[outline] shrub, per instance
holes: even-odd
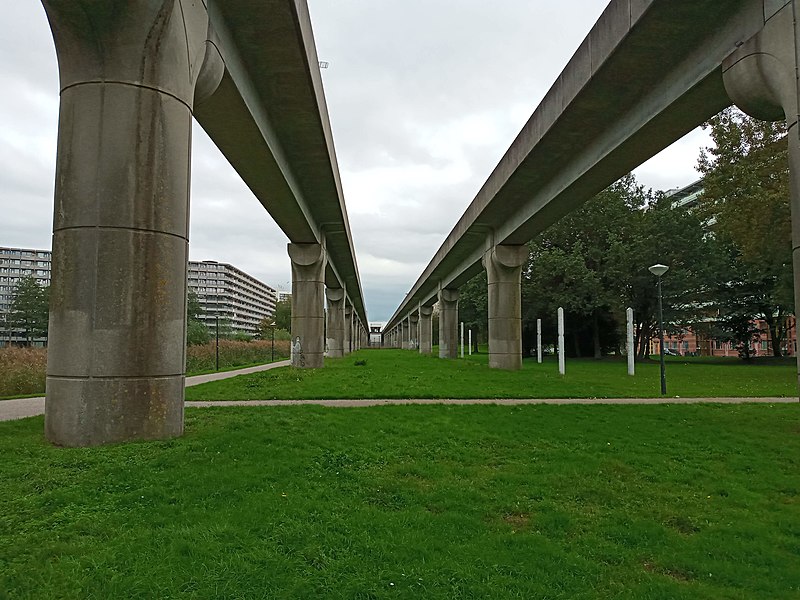
[[[34,394],[44,394],[45,390],[47,354],[46,348],[11,347],[0,348],[0,397],[15,396]],[[271,357],[271,340],[246,342],[230,340],[220,340],[220,369],[226,369],[249,364],[270,362]],[[187,373],[215,370],[215,345],[213,341],[206,344],[187,346]],[[275,361],[290,357],[290,341],[275,339]]]
[[[7,396],[23,395],[44,393],[45,387],[47,354],[45,348],[35,348],[11,346],[0,348],[0,397]]]
[[[271,351],[272,345],[270,340],[256,340],[247,342],[221,339],[219,343],[220,369],[225,369],[248,364],[269,362],[271,358]],[[215,342],[213,341],[208,344],[189,346],[187,350],[186,368],[188,373],[215,370]],[[288,340],[275,340],[275,360],[284,359],[290,357],[290,345]]]

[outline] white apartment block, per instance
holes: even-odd
[[[50,286],[51,252],[44,250],[13,248],[0,247],[0,329],[0,346],[25,341],[24,333],[20,331],[13,331],[7,324],[7,317],[14,299],[13,293],[18,283],[26,277],[34,277],[41,286]],[[41,345],[45,339],[34,340],[35,345]]]
[[[209,327],[214,328],[216,318],[225,319],[234,331],[255,335],[262,320],[273,316],[277,297],[275,290],[257,279],[229,264],[212,261],[189,261],[188,284],[190,289],[196,293],[204,313],[200,317]]]
[[[273,315],[277,296],[274,289],[231,265],[209,261],[190,261],[188,267],[188,285],[197,295],[203,310],[202,320],[213,327],[216,316],[225,319],[234,331],[255,334],[261,321]],[[0,346],[25,341],[22,332],[10,331],[6,324],[6,317],[13,301],[13,292],[21,279],[32,275],[43,286],[50,286],[51,260],[51,251],[45,250],[0,247]],[[42,345],[44,339],[35,341]]]

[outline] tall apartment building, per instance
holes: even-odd
[[[0,346],[10,343],[19,343],[26,340],[24,332],[14,330],[7,325],[7,319],[14,297],[13,292],[20,281],[27,277],[34,277],[41,286],[49,286],[50,279],[51,251],[42,250],[0,247],[0,328]],[[44,344],[44,339],[36,339],[33,344],[40,345]]]
[[[197,295],[203,310],[202,318],[208,325],[213,325],[216,316],[226,320],[234,331],[240,331],[251,335],[255,334],[262,319],[273,315],[276,299],[276,290],[231,265],[209,261],[200,262],[189,261],[188,285]],[[0,347],[10,342],[15,344],[25,341],[23,332],[12,331],[6,325],[6,316],[10,310],[14,291],[21,279],[32,275],[43,286],[50,285],[51,261],[51,251],[47,250],[0,247]],[[35,340],[38,345],[44,344],[45,339]]]
[[[225,319],[233,330],[255,335],[262,320],[273,316],[277,295],[274,289],[230,264],[207,261],[200,262],[189,261],[188,280],[189,289],[195,292],[203,311],[201,318],[208,326],[213,327],[217,316],[221,319]]]

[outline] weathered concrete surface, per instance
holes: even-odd
[[[442,289],[438,291],[439,313],[439,357],[454,359],[458,357],[458,302],[459,294],[458,290],[448,289]]]
[[[741,44],[763,28],[766,8],[762,0],[612,0],[465,212],[386,325],[389,329],[415,306],[433,304],[438,288],[457,288],[479,272],[484,251],[495,244],[524,244],[551,224],[731,103],[722,83],[722,61]]]
[[[45,410],[45,398],[41,397],[29,398],[0,401],[0,421],[19,419],[44,414]],[[192,386],[242,375],[265,371],[291,365],[290,361],[286,360],[272,363],[230,371],[193,376],[185,378],[185,387]]]
[[[788,130],[787,138],[789,149],[793,261],[795,314],[800,314],[800,239],[800,133],[798,126],[800,78],[798,74],[798,53],[800,49],[800,27],[796,21],[797,3],[777,1],[765,3],[765,17],[769,19],[761,32],[743,44],[723,63],[725,88],[738,107],[755,118],[770,121],[786,119]],[[798,384],[800,387],[800,354],[797,354],[798,368]]]
[[[432,354],[432,307],[428,307],[420,305],[418,309],[419,315],[419,352],[422,354]]]
[[[418,350],[419,340],[419,316],[418,312],[413,312],[408,316],[409,328],[409,349],[414,350]]]
[[[299,368],[319,368],[323,366],[325,344],[324,337],[324,291],[325,287],[324,278],[326,263],[325,248],[320,244],[297,244],[289,243],[288,248],[292,272],[292,312],[291,321],[292,365]]]
[[[344,313],[344,332],[343,353],[346,355],[352,352],[352,325],[353,311],[352,306],[345,302]]]
[[[345,334],[344,330],[345,322],[344,312],[345,294],[343,288],[326,288],[326,294],[328,306],[327,315],[327,338],[328,356],[332,358],[341,358],[344,354],[344,346]]]
[[[489,347],[489,367],[516,371],[522,367],[521,275],[522,266],[527,262],[529,251],[527,246],[512,246],[498,245],[486,252],[483,261],[487,273],[488,289],[488,325]]]
[[[153,3],[119,2],[112,6],[91,0],[68,2],[44,0],[58,55],[61,95],[56,175],[45,435],[52,443],[69,446],[89,446],[135,439],[157,439],[180,435],[183,430],[183,381],[184,373],[190,134],[198,79],[201,93],[212,93],[223,74],[222,61],[209,44],[209,22],[203,6],[189,3]]]

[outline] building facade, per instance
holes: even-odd
[[[9,316],[14,297],[14,291],[22,279],[32,276],[41,286],[46,287],[50,285],[51,260],[51,252],[44,250],[0,247],[0,328],[0,346],[23,343],[27,341],[24,332],[15,330],[9,323]],[[46,338],[38,338],[33,341],[33,345],[44,345]]]
[[[256,335],[261,320],[274,315],[276,293],[274,289],[230,264],[207,261],[190,261],[188,267],[188,284],[190,289],[196,293],[202,309],[201,319],[208,325],[214,327],[217,315],[233,331]],[[23,332],[17,331],[8,325],[8,317],[14,298],[14,291],[21,280],[30,276],[35,278],[39,284],[46,287],[50,285],[52,252],[48,250],[0,247],[0,346],[25,343],[26,339]],[[46,338],[34,339],[34,345],[45,345]]]
[[[258,331],[260,323],[266,318],[273,318],[277,296],[276,290],[230,264],[211,261],[190,261],[188,269],[188,288],[196,294],[202,310],[200,318],[205,324],[213,329],[217,318],[224,321],[234,332],[239,332],[254,336]]]

